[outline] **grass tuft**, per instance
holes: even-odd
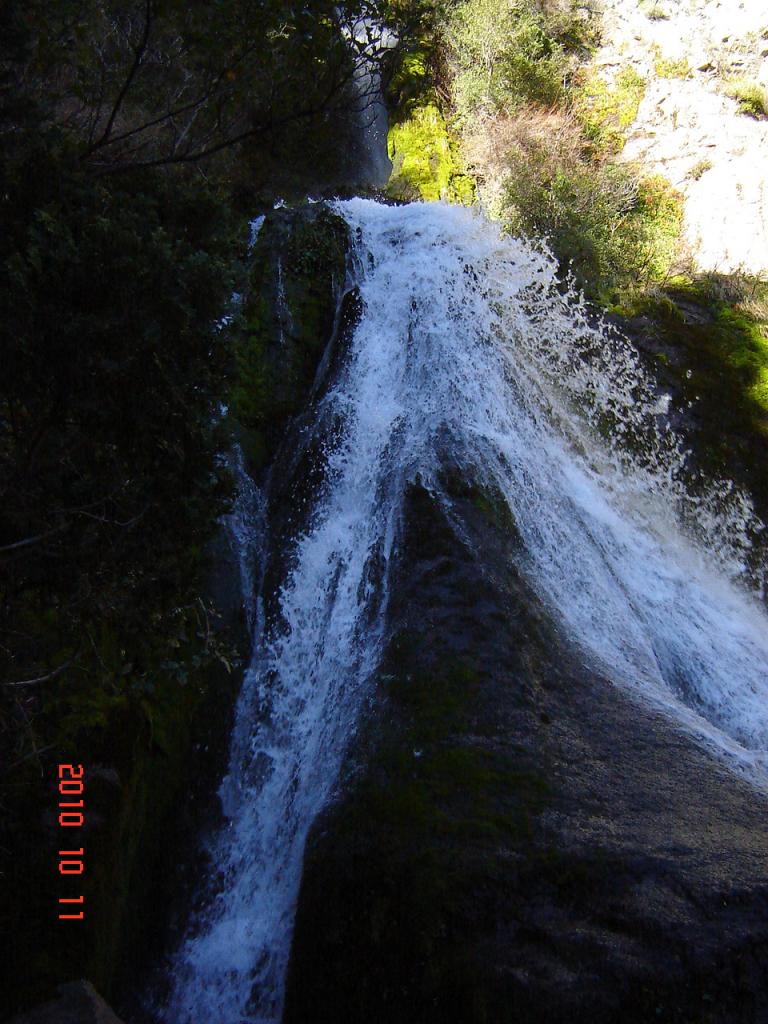
[[[663,78],[670,79],[674,78],[683,79],[689,78],[691,74],[691,68],[687,58],[673,59],[669,59],[658,55],[655,60],[654,67],[655,72],[658,77]]]
[[[707,171],[711,169],[713,165],[712,161],[706,158],[703,158],[695,163],[687,173],[686,177],[697,182]]]
[[[768,116],[768,91],[757,82],[752,80],[742,78],[730,81],[726,86],[726,94],[737,101],[741,113],[754,118],[759,119]]]

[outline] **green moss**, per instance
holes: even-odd
[[[466,944],[467,922],[475,929],[479,912],[492,931],[498,911],[497,901],[507,901],[516,884],[515,853],[530,852],[535,820],[550,797],[540,766],[531,766],[512,744],[486,744],[475,735],[474,708],[480,696],[480,677],[466,660],[450,658],[425,670],[422,641],[411,635],[398,638],[386,661],[392,672],[382,680],[391,698],[385,718],[378,723],[363,778],[355,782],[308,855],[296,929],[302,981],[290,983],[287,1019],[311,1019],[311,1006],[297,1016],[292,1015],[310,985],[337,1006],[339,1019],[370,1019],[370,1007],[376,1007],[380,1022],[402,1019],[407,1004],[409,1020],[455,1019],[485,1024],[502,1018],[485,1010],[487,992],[494,987]],[[350,958],[361,970],[361,984],[350,991],[343,984],[339,1002],[339,964],[343,973]],[[321,978],[311,977],[319,958]]]
[[[495,753],[457,742],[442,742],[421,747],[386,749],[379,753],[376,776],[360,788],[351,814],[359,826],[370,830],[372,821],[388,832],[390,842],[409,844],[415,840],[451,836],[483,840],[496,838],[503,832],[510,842],[524,841],[531,836],[530,815],[540,809],[548,791],[546,784],[536,773],[516,770],[513,761]]]
[[[587,137],[600,152],[618,152],[623,148],[628,127],[635,121],[639,107],[645,93],[646,85],[645,79],[629,65],[619,72],[612,88],[597,72],[590,72],[575,94],[575,107]]]
[[[460,665],[433,675],[420,674],[415,676],[401,672],[395,675],[385,674],[383,682],[391,699],[407,712],[414,742],[420,743],[437,738],[451,731],[460,732],[466,730],[466,714],[479,685],[478,675],[472,668]],[[410,658],[417,640],[408,636],[398,639],[397,654],[391,653],[390,660]]]
[[[768,336],[765,325],[757,324],[735,310],[726,307],[721,309],[716,320],[717,343],[723,352],[725,364],[737,374],[748,379],[744,396],[764,413],[768,413]]]
[[[267,318],[257,320],[257,309],[263,303],[261,299],[251,309],[245,337],[236,349],[235,380],[231,392],[230,403],[234,415],[243,426],[257,430],[265,424],[272,413],[271,402],[274,386],[272,368],[266,357],[268,340]]]
[[[618,311],[623,315],[642,318],[643,331],[662,342],[665,350],[654,357],[660,376],[684,406],[690,403],[696,408],[695,454],[697,462],[708,476],[732,478],[746,486],[757,502],[761,516],[768,512],[768,482],[762,452],[768,432],[768,319],[764,317],[768,292],[768,284],[740,282],[745,299],[724,299],[722,294],[737,290],[732,282],[722,282],[704,277],[697,280],[674,278],[661,295],[636,294]]]
[[[266,429],[243,428],[239,431],[241,448],[248,468],[252,475],[258,477],[268,465],[272,453]]]
[[[405,121],[417,107],[434,100],[434,91],[431,80],[432,47],[426,43],[415,50],[403,52],[388,84],[386,96],[391,121],[400,122]]]
[[[388,153],[393,165],[386,191],[391,198],[403,201],[421,200],[430,201],[441,200],[469,205],[476,199],[473,179],[465,173],[459,153],[458,140],[444,117],[434,85],[434,64],[437,59],[434,40],[426,38],[418,49],[402,54],[387,91],[388,104],[390,109],[390,127],[388,135]]]
[[[406,120],[392,125],[388,138],[388,150],[393,168],[386,192],[393,198],[404,200],[422,199],[426,201],[442,200],[469,205],[474,201],[474,182],[461,168],[456,145],[451,136],[446,122],[436,102],[428,102],[412,109]]]
[[[514,841],[530,835],[530,815],[538,813],[548,788],[537,773],[522,768],[514,752],[503,753],[477,745],[476,706],[481,694],[481,678],[475,669],[461,661],[426,672],[406,671],[418,660],[421,641],[414,635],[402,635],[389,651],[388,668],[393,670],[381,678],[399,725],[396,734],[379,743],[374,753],[371,770],[354,801],[364,816],[371,816],[406,844],[414,828],[445,836],[454,834],[481,839],[506,831]]]
[[[242,441],[249,468],[258,474],[266,466],[283,434],[287,423],[302,407],[313,382],[318,363],[332,334],[338,295],[345,278],[348,235],[346,222],[327,208],[311,208],[267,217],[254,250],[248,293],[240,319],[241,327],[235,350],[235,364],[230,396],[230,411],[242,429]]]
[[[483,514],[490,524],[507,533],[512,532],[515,528],[514,518],[508,504],[501,494],[490,494],[486,491],[478,491],[473,497],[473,505]]]
[[[343,219],[324,206],[314,218],[300,218],[291,231],[287,249],[288,271],[297,278],[309,278],[318,276],[327,279],[343,275],[346,261],[347,227]]]

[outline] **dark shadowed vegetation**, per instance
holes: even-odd
[[[239,320],[228,316],[231,295],[246,288],[247,221],[278,196],[355,181],[353,137],[370,101],[356,74],[380,44],[365,28],[368,19],[418,19],[416,5],[320,2],[315,4],[94,0],[9,0],[0,11],[0,599],[0,867],[4,892],[0,928],[15,937],[15,955],[4,963],[15,983],[1,985],[9,1008],[45,995],[55,981],[86,974],[108,992],[128,929],[135,941],[153,864],[141,865],[143,853],[163,850],[170,811],[180,795],[194,731],[192,724],[213,684],[226,687],[234,652],[205,588],[210,544],[232,492],[223,458],[229,442],[219,409],[236,383]],[[112,891],[109,917],[94,916],[70,949],[54,941],[55,764],[64,759],[117,771],[117,804],[108,796],[93,817],[106,820],[105,833],[91,839],[103,868],[86,879],[90,896]]]

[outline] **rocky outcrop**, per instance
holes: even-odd
[[[59,986],[57,998],[25,1014],[13,1018],[9,1024],[122,1024],[118,1017],[114,1014],[88,981],[78,981]]]
[[[752,1024],[768,1020],[768,836],[765,829],[768,800],[735,777],[660,715],[589,670],[556,627],[519,569],[519,542],[503,505],[446,470],[447,503],[420,486],[412,488],[404,511],[405,535],[390,607],[392,634],[378,680],[378,703],[353,752],[343,795],[317,822],[308,845],[288,983],[285,1024],[400,1024],[454,1021],[469,1024],[514,1020],[520,1024],[688,1022]]]
[[[763,4],[753,0],[721,0],[708,4],[691,0],[606,0],[603,6],[603,43],[594,60],[602,77],[611,82],[622,69],[632,66],[646,82],[646,89],[620,159],[638,163],[645,173],[662,173],[684,197],[684,235],[690,257],[700,270],[724,273],[743,270],[756,275],[768,269],[768,189],[764,169],[768,161],[768,121],[742,114],[735,92],[740,81],[761,89],[768,104],[768,18]]]
[[[303,408],[310,393],[322,355],[333,332],[336,315],[345,282],[349,239],[347,224],[324,203],[272,211],[263,222],[253,253],[249,284],[242,311],[244,334],[237,353],[236,381],[233,390],[232,413],[243,429],[244,448],[251,470],[258,476],[270,461],[284,435],[289,421]]]

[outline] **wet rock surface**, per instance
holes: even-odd
[[[287,990],[285,1023],[450,1021],[613,1022],[758,1022],[768,1020],[768,849],[767,800],[657,712],[591,671],[561,635],[521,571],[520,546],[502,504],[447,469],[444,478],[447,502],[421,487],[412,488],[404,510],[405,529],[390,608],[392,635],[378,681],[378,699],[352,750],[342,797],[316,822],[307,850]]]
[[[78,981],[59,986],[57,998],[27,1013],[13,1018],[8,1024],[123,1024],[111,1010],[88,981]]]
[[[243,447],[252,473],[259,477],[271,461],[293,417],[303,409],[313,389],[326,347],[335,329],[338,310],[345,283],[349,240],[347,224],[327,204],[318,204],[274,210],[265,219],[254,248],[248,288],[243,307],[243,336],[237,355],[237,380],[233,395],[232,411],[243,433]]]

